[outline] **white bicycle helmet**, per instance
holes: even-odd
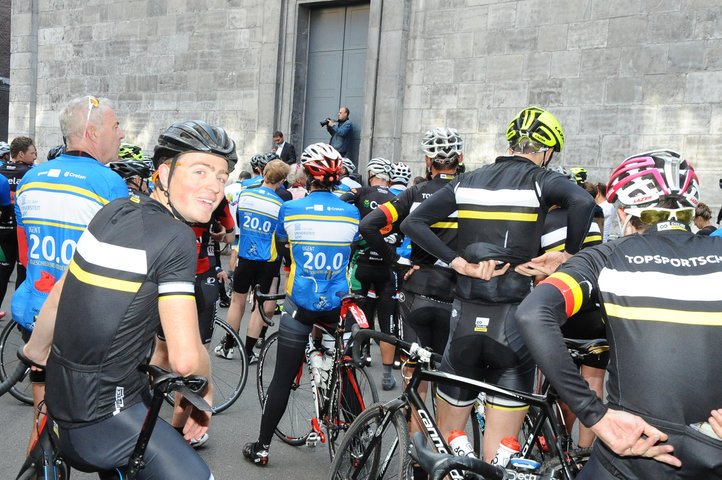
[[[354,164],[350,159],[346,157],[342,157],[342,164],[344,168],[346,168],[347,171],[349,175],[355,173],[356,169],[355,165]]]
[[[462,138],[456,129],[444,127],[438,127],[426,132],[423,138],[421,145],[423,151],[425,155],[432,159],[433,162],[439,165],[453,165],[458,163],[459,158],[463,151],[464,143]]]
[[[10,147],[8,143],[6,142],[0,142],[0,157],[10,153]]]
[[[315,180],[325,185],[334,185],[339,182],[342,163],[340,153],[333,147],[324,143],[315,143],[306,147],[301,155],[301,163],[308,174]]]
[[[671,150],[657,150],[630,156],[612,173],[607,189],[607,197],[609,202],[615,204],[618,208],[654,206],[662,200],[668,198],[676,199],[682,207],[696,207],[699,203],[699,182],[694,170],[687,160],[681,159],[680,154]]]
[[[381,157],[375,157],[368,161],[367,170],[369,179],[372,177],[377,177],[384,180],[389,181],[391,177],[391,174],[393,169],[393,165],[391,161]]]
[[[399,184],[408,185],[412,177],[412,173],[411,170],[407,164],[403,162],[395,162],[393,166],[393,170],[391,176],[390,182],[393,184]]]

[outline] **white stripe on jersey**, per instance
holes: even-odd
[[[238,210],[250,210],[265,215],[277,218],[281,206],[281,202],[267,196],[257,195],[249,192],[245,192],[239,197],[239,201],[237,207]]]
[[[462,187],[456,188],[456,196],[457,204],[465,204],[491,206],[499,206],[540,207],[538,198],[534,190],[518,190],[508,189],[492,190],[476,188]]]
[[[284,223],[284,227],[288,235],[289,240],[296,242],[306,241],[324,243],[332,243],[347,244],[353,242],[358,230],[358,224],[347,222],[333,221],[313,220],[302,218]]]
[[[194,294],[195,290],[194,283],[192,282],[166,282],[158,285],[158,291],[161,295],[169,293],[183,293]]]
[[[410,208],[409,213],[413,212],[417,207],[421,205],[422,202],[413,202]],[[457,218],[458,216],[458,211],[455,211],[450,214],[449,214],[447,218]]]
[[[141,274],[147,274],[147,260],[145,250],[136,249],[114,245],[98,241],[88,229],[81,236],[78,242],[77,249],[77,253],[82,256],[84,260],[90,263],[101,267]]]
[[[682,278],[678,275],[658,272],[623,272],[616,270],[604,268],[600,274],[598,282],[601,291],[624,297],[649,297],[670,300],[693,301],[707,302],[721,300],[721,295],[719,285],[722,284],[722,272],[718,272],[701,275],[686,275]]]
[[[541,247],[544,248],[550,245],[552,245],[560,241],[566,241],[567,235],[567,228],[568,227],[564,226],[541,236]]]
[[[45,224],[57,222],[61,227],[66,224],[81,225],[84,229],[88,222],[103,205],[90,198],[66,192],[45,191],[35,189],[24,191],[25,195],[20,195],[18,199],[18,205],[21,211],[23,224],[33,224],[39,221]],[[31,191],[33,195],[28,195]]]

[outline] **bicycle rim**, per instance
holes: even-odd
[[[368,407],[378,401],[378,393],[374,381],[365,369],[359,368],[350,361],[342,363],[338,371],[336,406],[333,416],[329,421],[327,438],[330,456],[333,460],[340,437],[350,426],[355,419]]]
[[[315,417],[314,398],[311,381],[305,371],[305,361],[301,367],[292,384],[287,407],[275,431],[275,435],[285,443],[296,446],[304,444],[311,431],[311,419]],[[266,393],[274,374],[278,343],[278,332],[274,332],[264,342],[259,358],[257,374],[257,389],[260,403],[262,407],[265,405]]]
[[[330,480],[360,479],[411,479],[411,458],[408,453],[409,433],[405,417],[400,411],[389,412],[378,402],[370,406],[359,415],[344,436],[337,450],[331,469]]]
[[[0,334],[0,381],[4,381],[10,373],[14,372],[19,364],[16,354],[17,350],[24,345],[21,328],[16,322],[9,321]],[[32,385],[27,374],[8,391],[11,395],[20,401],[29,405],[33,405]]]
[[[214,405],[213,410],[214,414],[222,412],[231,406],[240,396],[246,384],[248,373],[248,362],[245,352],[245,347],[240,337],[226,322],[216,318],[214,322],[214,331],[211,346],[216,345],[227,335],[231,335],[235,344],[233,348],[238,354],[231,359],[227,359],[219,357],[213,353],[210,354],[211,362],[211,377],[214,387]]]

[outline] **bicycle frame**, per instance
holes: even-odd
[[[572,471],[562,443],[564,431],[556,419],[554,410],[555,396],[548,393],[542,395],[523,392],[430,369],[425,363],[419,361],[404,391],[400,397],[387,403],[384,417],[374,433],[373,439],[365,449],[358,471],[362,468],[385,429],[392,420],[394,412],[410,406],[414,408],[428,437],[439,453],[452,453],[452,449],[440,433],[437,425],[418,392],[418,387],[421,381],[425,381],[449,383],[463,388],[483,391],[488,394],[494,394],[526,403],[531,407],[539,409],[539,413],[523,446],[522,457],[528,455],[546,423],[548,424],[554,437],[551,441],[547,437],[547,444],[554,447],[553,453],[562,460],[564,474],[567,479],[572,480],[576,471]],[[383,476],[397,447],[393,445],[387,456],[379,465],[379,476]],[[464,475],[457,471],[452,471],[448,475],[454,479],[463,479]],[[408,421],[412,413],[408,409],[405,414]]]

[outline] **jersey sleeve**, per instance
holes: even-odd
[[[396,262],[399,256],[394,245],[387,243],[384,239],[384,233],[391,232],[395,227],[398,231],[398,227],[408,214],[414,197],[415,187],[412,187],[405,190],[393,199],[381,205],[364,217],[361,221],[359,228],[360,235],[365,239],[371,249],[377,252],[388,262]]]
[[[561,175],[554,172],[547,172],[542,187],[544,200],[548,206],[557,205],[567,209],[567,235],[565,243],[565,250],[569,253],[574,254],[578,252],[582,246],[592,220],[593,211],[596,204],[590,194]]]
[[[167,237],[170,241],[164,247],[161,255],[157,262],[157,277],[159,301],[175,298],[194,298],[194,289],[197,254],[196,240],[192,230],[179,222],[177,226],[173,225],[175,232]]]
[[[284,221],[286,214],[286,205],[285,203],[281,205],[279,212],[278,221],[276,225],[275,238],[280,242],[284,242],[288,239],[288,235],[285,229]]]
[[[447,245],[431,230],[430,226],[444,219],[457,210],[455,188],[458,184],[459,177],[457,177],[420,204],[401,224],[401,231],[410,238],[410,240],[437,258],[449,264],[457,255],[456,251]]]
[[[606,412],[607,408],[590,388],[571,359],[564,342],[560,327],[575,313],[591,302],[596,300],[596,280],[611,248],[605,244],[586,249],[562,265],[557,271],[542,282],[524,299],[517,309],[516,316],[519,331],[532,356],[562,398],[567,403],[583,424],[589,427],[597,423]]]
[[[235,229],[235,223],[232,217],[229,204],[225,197],[224,197],[214,213],[214,215],[228,233],[229,232]]]
[[[9,182],[6,177],[0,175],[0,206],[8,206],[12,204],[11,197],[11,191],[10,187]]]

